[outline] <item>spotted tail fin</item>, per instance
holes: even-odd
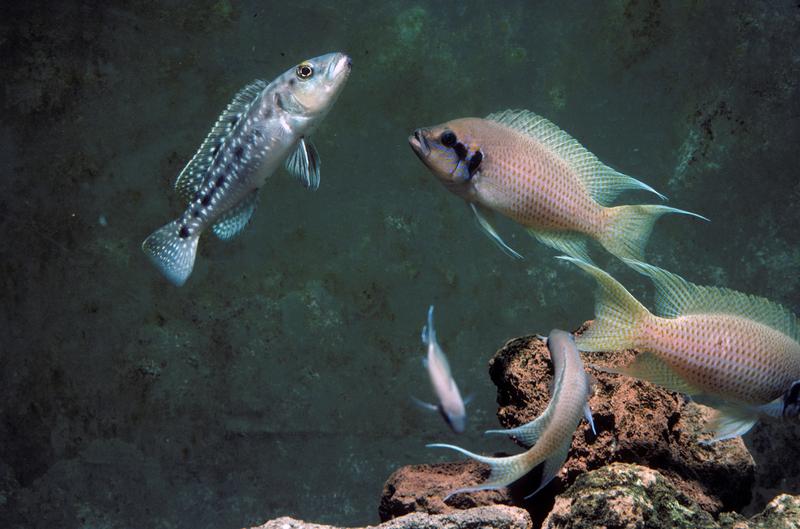
[[[575,338],[578,349],[582,351],[612,351],[636,347],[639,325],[644,320],[652,316],[648,310],[642,305],[618,282],[604,271],[593,265],[575,258],[566,256],[561,256],[557,258],[573,263],[591,275],[598,283],[595,305],[595,321],[586,332]]]
[[[182,238],[182,230],[187,229],[178,221],[173,221],[157,230],[144,240],[142,249],[152,262],[170,282],[177,286],[181,286],[185,283],[192,271],[196,255],[199,238],[199,230]]]
[[[628,205],[608,208],[609,218],[604,230],[598,237],[598,241],[611,253],[620,258],[634,259],[640,261],[644,260],[644,249],[654,225],[655,221],[663,215],[671,213],[688,215],[708,221],[705,217],[694,213],[662,205]]]

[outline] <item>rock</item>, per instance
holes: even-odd
[[[448,499],[446,503],[442,500],[449,492],[468,483],[481,481],[488,476],[488,469],[480,464],[470,460],[459,462],[429,465],[427,464],[405,466],[395,471],[386,482],[383,489],[379,510],[380,519],[384,521],[413,512],[424,512],[432,514],[448,513],[480,506],[500,504],[510,504],[512,500],[506,491],[483,491],[470,494],[459,494]]]
[[[531,529],[531,519],[526,511],[518,508],[498,505],[479,507],[443,514],[434,515],[422,513],[412,513],[372,527],[384,529],[507,529]],[[337,529],[332,526],[313,524],[287,517],[283,517],[268,522],[260,526],[250,529]]]
[[[596,438],[584,421],[576,431],[567,461],[551,485],[538,494],[551,495],[564,491],[579,475],[613,462],[635,463],[656,469],[703,509],[713,514],[740,509],[749,502],[754,478],[754,461],[740,438],[705,446],[697,442],[705,437],[702,431],[709,415],[709,409],[689,402],[681,395],[633,378],[607,373],[588,367],[588,371],[596,378],[595,391],[590,401],[597,433]],[[534,336],[511,340],[490,360],[490,376],[498,388],[498,418],[503,426],[509,428],[532,420],[544,410],[550,397],[549,385],[552,378],[552,368],[546,346]],[[585,362],[606,366],[626,365],[635,355],[634,351],[610,353],[582,353]],[[577,333],[588,328],[586,323]]]
[[[657,471],[638,465],[616,463],[581,475],[567,492],[557,497],[552,510],[541,527],[549,529],[589,529],[597,527],[635,527],[685,529],[719,529],[718,525],[710,514],[701,509],[691,498],[676,489],[670,480]]]
[[[786,494],[781,494],[772,500],[761,513],[751,518],[745,527],[748,529],[800,529],[800,496],[794,496]],[[738,526],[733,525],[730,529],[738,529]]]
[[[524,496],[536,488],[537,483],[518,483],[509,490],[454,495],[443,502],[443,497],[453,489],[481,483],[489,469],[471,461],[435,465],[418,465],[400,468],[386,481],[380,507],[381,520],[415,511],[437,513],[494,503],[504,503],[525,506],[531,514],[535,527],[548,515],[556,494],[562,493],[580,476],[615,461],[642,465],[654,470],[701,509],[713,515],[742,508],[749,502],[754,476],[754,462],[740,438],[705,446],[698,443],[710,410],[687,401],[683,396],[635,379],[587,368],[597,380],[594,394],[590,401],[598,436],[583,421],[574,435],[567,461],[552,483],[525,503]],[[541,414],[549,401],[552,370],[548,350],[540,340],[532,336],[511,340],[493,356],[489,365],[490,376],[498,388],[498,417],[502,426],[510,428],[529,421]],[[614,353],[588,353],[583,355],[586,362],[607,366],[617,366],[629,362],[635,355],[634,350]],[[530,477],[538,480],[535,470]],[[586,323],[578,333],[588,328]]]

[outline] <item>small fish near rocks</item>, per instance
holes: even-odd
[[[222,240],[228,240],[239,234],[249,222],[256,207],[260,188],[266,180],[281,164],[307,188],[314,190],[318,188],[320,179],[320,159],[317,150],[307,138],[325,117],[345,85],[351,70],[351,59],[343,53],[330,53],[303,62],[289,69],[270,83],[258,80],[248,85],[239,92],[221,115],[197,152],[177,178],[175,189],[188,204],[181,217],[157,230],[143,242],[142,249],[167,280],[177,286],[184,285],[193,270],[200,234],[208,227]]]

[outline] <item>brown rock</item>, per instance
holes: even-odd
[[[614,462],[634,463],[656,469],[678,491],[704,510],[715,515],[722,511],[739,509],[748,503],[754,478],[754,462],[740,438],[705,446],[698,443],[705,435],[701,433],[708,416],[708,409],[686,401],[683,396],[628,377],[610,374],[586,367],[597,380],[594,394],[590,401],[597,432],[595,437],[586,423],[582,422],[575,434],[567,461],[552,483],[526,502],[524,496],[537,488],[537,472],[508,490],[454,495],[444,503],[443,497],[454,489],[479,483],[485,479],[488,469],[472,461],[434,465],[420,465],[401,468],[392,475],[384,487],[380,510],[382,520],[414,511],[437,513],[492,503],[509,503],[527,507],[536,526],[549,514],[556,494],[562,493],[581,475]],[[534,336],[511,340],[493,356],[489,364],[490,376],[498,388],[498,417],[503,427],[511,428],[532,420],[543,412],[549,400],[552,369],[548,349]],[[634,350],[615,353],[589,353],[583,355],[585,362],[608,366],[624,365],[635,356]],[[578,332],[586,330],[587,323]]]
[[[479,463],[469,460],[464,461],[431,465],[427,464],[404,466],[395,471],[386,482],[383,489],[379,510],[380,520],[385,521],[412,512],[426,512],[432,514],[446,513],[481,506],[500,504],[511,504],[512,500],[506,491],[485,491],[455,495],[444,502],[444,497],[451,491],[468,483],[480,482],[488,476],[488,469]]]
[[[445,514],[433,515],[422,513],[412,513],[375,526],[367,526],[382,529],[531,529],[531,519],[525,510],[513,507],[503,506],[485,506]],[[268,522],[260,526],[250,529],[338,529],[332,526],[313,524],[287,517],[283,517]]]
[[[597,432],[596,438],[584,421],[576,431],[567,461],[551,485],[541,493],[552,495],[565,490],[579,475],[612,462],[635,463],[656,469],[702,508],[713,514],[726,510],[737,510],[748,503],[754,478],[754,461],[740,438],[703,446],[698,442],[707,437],[702,431],[709,414],[709,409],[689,402],[681,395],[633,378],[610,374],[588,367],[588,371],[596,378],[595,392],[590,401]],[[503,426],[509,428],[532,420],[545,409],[550,396],[549,385],[552,378],[552,368],[546,346],[534,336],[509,341],[490,361],[490,376],[498,387],[498,418]],[[634,350],[614,353],[583,353],[584,362],[607,366],[625,365],[634,358]],[[577,333],[588,328],[586,323]]]

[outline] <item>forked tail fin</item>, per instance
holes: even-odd
[[[453,450],[490,467],[490,475],[485,481],[475,486],[462,488],[449,492],[446,498],[459,493],[498,489],[506,487],[523,477],[535,467],[527,465],[525,459],[526,453],[505,457],[491,457],[479,455],[454,445],[437,443],[427,445],[428,448],[445,448]]]
[[[671,213],[688,215],[708,221],[705,217],[694,213],[662,205],[627,205],[608,208],[609,218],[605,228],[598,238],[599,242],[611,253],[620,258],[634,259],[640,261],[644,260],[644,250],[656,220],[665,214]]]
[[[576,338],[576,345],[580,351],[611,351],[632,348],[636,347],[641,322],[653,315],[642,305],[618,282],[604,271],[593,265],[572,257],[563,256],[557,258],[573,263],[591,275],[598,283],[595,305],[595,320],[586,332]]]
[[[192,271],[196,255],[200,231],[190,234],[186,232],[186,228],[178,221],[173,221],[157,230],[144,240],[142,249],[152,262],[170,282],[177,286],[181,286],[185,283]]]

